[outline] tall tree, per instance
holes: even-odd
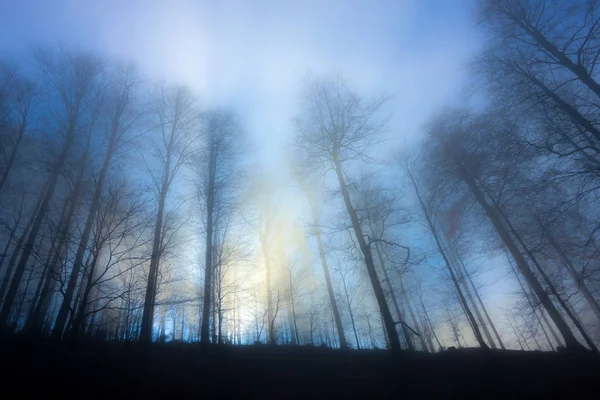
[[[488,347],[484,340],[480,331],[478,321],[476,320],[466,299],[448,255],[442,243],[438,228],[435,221],[436,212],[439,208],[439,195],[441,192],[431,194],[427,199],[423,196],[421,188],[417,181],[416,170],[419,164],[418,159],[411,159],[411,155],[407,155],[402,158],[401,167],[408,178],[414,189],[418,202],[421,211],[426,220],[427,226],[434,240],[437,249],[443,260],[461,305],[465,313],[473,331],[475,338],[481,347],[487,349]]]
[[[140,115],[136,108],[135,97],[135,88],[137,84],[137,76],[134,69],[129,66],[124,66],[119,68],[107,85],[109,92],[103,94],[103,99],[106,103],[107,113],[105,124],[105,140],[102,146],[107,146],[102,155],[103,160],[89,210],[73,263],[73,267],[59,312],[56,319],[52,335],[56,337],[61,337],[64,330],[66,321],[72,306],[73,295],[78,282],[83,260],[85,255],[92,230],[94,217],[101,199],[107,174],[113,159],[119,150],[121,150],[133,125]]]
[[[319,215],[317,202],[314,191],[303,174],[296,165],[293,165],[294,175],[298,181],[301,189],[309,204],[312,224],[312,230],[316,238],[321,265],[323,269],[327,291],[330,303],[341,348],[347,348],[348,346],[345,335],[333,287],[323,240],[319,223]]]
[[[152,111],[156,124],[150,139],[152,160],[148,164],[149,172],[156,191],[158,205],[153,238],[152,252],[146,288],[140,335],[140,341],[144,343],[151,343],[153,336],[153,325],[155,301],[157,293],[158,274],[160,259],[164,249],[165,240],[163,226],[169,191],[177,175],[183,166],[191,161],[201,134],[199,130],[200,114],[194,97],[188,88],[177,86],[159,86],[153,95],[153,107]]]
[[[212,300],[210,296],[213,292],[211,286],[213,279],[213,262],[216,258],[213,253],[216,240],[218,246],[223,250],[225,235],[229,230],[227,226],[236,201],[236,187],[241,184],[239,163],[243,142],[240,128],[233,114],[225,110],[216,110],[208,112],[205,118],[205,144],[199,153],[200,175],[196,184],[198,196],[202,204],[202,217],[206,234],[203,304],[201,327],[201,342],[206,344],[209,340],[209,323]],[[221,235],[215,235],[216,231],[220,231]],[[219,280],[223,277],[214,277]]]
[[[334,171],[345,207],[351,222],[353,232],[358,243],[380,311],[392,351],[400,351],[400,343],[393,318],[377,273],[371,249],[364,235],[356,210],[353,205],[347,182],[347,170],[352,162],[367,159],[369,146],[373,144],[385,126],[384,122],[377,121],[376,115],[385,101],[381,100],[370,102],[366,101],[353,91],[339,76],[335,78],[318,80],[314,78],[307,79],[303,99],[303,108],[301,114],[295,121],[297,133],[297,145],[300,150],[306,153],[308,162],[315,168],[325,171],[330,169]]]
[[[450,179],[458,179],[467,189],[484,211],[486,216],[515,260],[518,269],[542,303],[563,337],[568,348],[582,348],[564,319],[541,284],[518,247],[497,206],[487,197],[482,184],[483,179],[490,178],[494,160],[508,160],[509,158],[500,158],[498,154],[490,154],[485,151],[491,147],[494,136],[482,134],[487,133],[501,132],[505,129],[512,129],[511,124],[505,125],[497,124],[495,130],[488,119],[473,119],[468,116],[455,111],[451,120],[448,114],[440,116],[431,123],[430,130],[430,140],[427,160],[431,163],[434,159],[437,167],[438,176]],[[511,148],[506,148],[502,150],[508,152]],[[507,135],[497,135],[502,138]]]
[[[6,324],[14,302],[24,272],[34,247],[39,231],[48,212],[49,206],[57,186],[61,172],[69,156],[79,130],[94,122],[99,99],[98,86],[103,69],[102,62],[90,54],[63,51],[59,53],[44,52],[40,51],[37,55],[38,65],[48,86],[48,93],[53,100],[54,115],[57,132],[57,136],[61,138],[62,142],[59,153],[53,163],[45,185],[46,189],[40,197],[40,206],[24,244],[21,256],[17,265],[0,314],[0,324]]]

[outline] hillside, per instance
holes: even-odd
[[[115,343],[91,341],[74,343],[22,336],[4,338],[0,343],[4,393],[17,389],[27,399],[33,395],[95,398],[156,397],[235,398],[336,398],[391,398],[462,397],[466,395],[488,398],[527,397],[544,395],[562,398],[591,398],[597,387],[600,370],[600,358],[592,354],[554,353],[506,351],[483,351],[476,349],[462,349],[434,354],[403,353],[395,357],[385,351],[343,351],[313,347],[271,347],[263,345],[242,347],[212,346],[204,348],[197,344],[175,343],[145,347],[135,343]]]

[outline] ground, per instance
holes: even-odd
[[[521,398],[545,395],[554,398],[595,398],[600,388],[600,356],[589,353],[550,353],[462,349],[432,354],[404,352],[396,356],[382,350],[344,351],[307,346],[295,347],[273,347],[262,345],[240,347],[220,346],[203,347],[198,344],[177,343],[145,346],[135,343],[118,343],[87,340],[76,343],[20,335],[0,337],[0,368],[3,393],[12,397],[29,398],[35,396],[70,398],[264,398],[429,398],[434,397]]]

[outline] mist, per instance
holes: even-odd
[[[176,359],[174,348],[225,362],[207,349],[237,349],[241,354],[314,354],[316,364],[347,354],[360,357],[390,354],[440,369],[450,359],[418,357],[457,357],[456,365],[467,365],[474,350],[495,367],[502,357],[546,364],[541,357],[598,354],[600,324],[598,243],[599,85],[597,76],[599,11],[597,1],[485,0],[427,1],[143,1],[23,1],[0,5],[0,326],[4,343],[67,343],[73,346],[138,346]]]

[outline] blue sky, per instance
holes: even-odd
[[[112,57],[134,60],[150,78],[184,83],[193,87],[206,104],[236,107],[266,161],[278,160],[278,149],[290,130],[289,121],[293,116],[301,79],[309,72],[322,73],[341,72],[354,86],[368,94],[384,93],[396,95],[388,107],[393,116],[389,127],[401,137],[415,137],[425,118],[437,107],[459,97],[467,73],[464,64],[479,46],[478,34],[473,23],[473,5],[471,0],[330,0],[287,1],[263,0],[208,1],[196,0],[12,0],[0,4],[0,53],[5,56],[25,56],[30,46],[63,44],[97,51]]]

